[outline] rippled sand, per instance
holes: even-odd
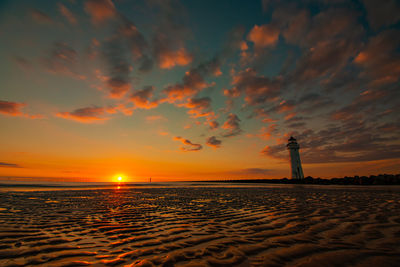
[[[256,188],[160,188],[138,189],[26,192],[0,192],[0,266],[42,265],[47,266],[84,266],[92,264],[98,266],[309,266],[400,266],[400,187],[341,187],[286,186],[274,187],[269,186]]]

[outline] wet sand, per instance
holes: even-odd
[[[400,187],[346,187],[312,186],[263,186],[257,187],[221,187],[153,188],[94,190],[73,190],[30,192],[0,192],[0,266],[19,266],[32,265],[57,266],[277,266],[400,266]]]

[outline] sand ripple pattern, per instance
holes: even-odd
[[[25,192],[0,192],[0,266],[151,266],[400,266],[400,187],[375,187],[283,186],[279,187],[240,188],[159,188]]]

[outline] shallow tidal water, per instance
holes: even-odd
[[[400,266],[400,187],[372,186],[331,186],[273,185],[225,186],[186,186],[170,187],[79,190],[15,191],[0,191],[0,266],[24,266],[28,265],[57,266],[282,266]]]

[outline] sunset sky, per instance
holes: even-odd
[[[0,1],[0,180],[45,181],[115,181],[120,174],[125,181],[164,181],[290,177],[286,140],[292,135],[298,139],[305,176],[328,177],[400,172],[400,4],[397,0],[377,1],[371,0],[357,1],[329,0],[281,1],[277,0],[237,1],[98,0],[32,1]]]

